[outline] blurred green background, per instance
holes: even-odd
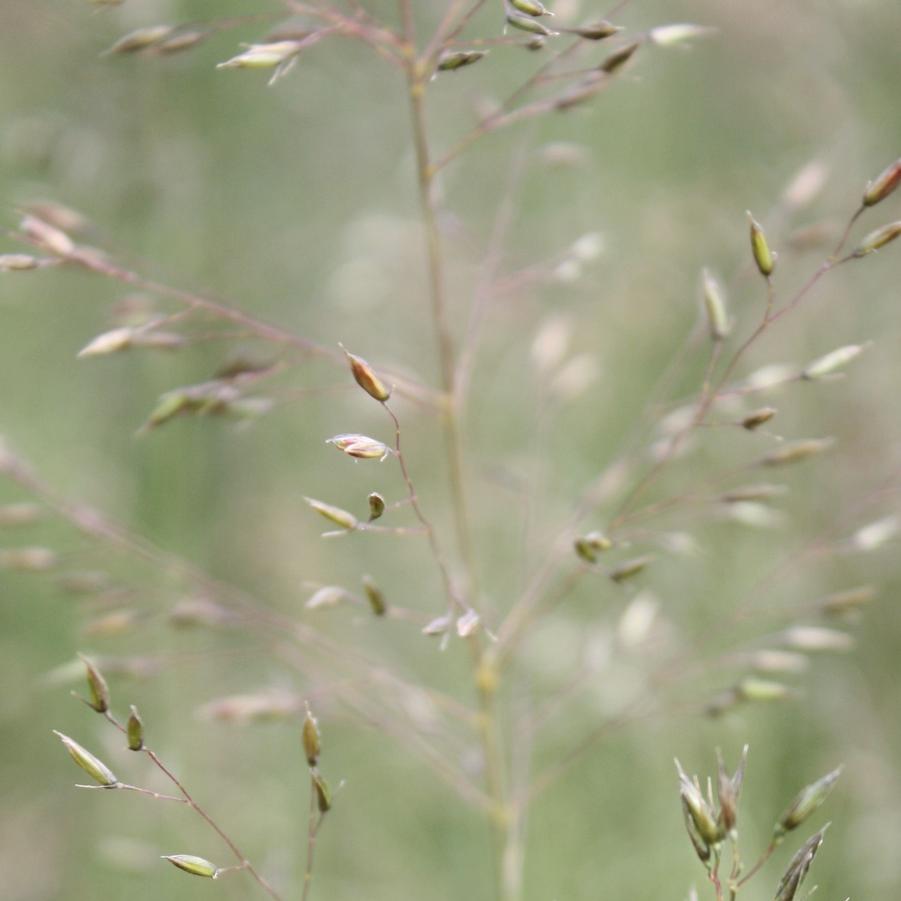
[[[241,874],[209,884],[162,866],[158,854],[195,853],[229,864],[222,847],[188,811],[129,794],[74,791],[76,773],[50,732],[58,728],[102,755],[123,779],[165,790],[98,717],[70,698],[64,667],[81,650],[133,671],[109,675],[117,711],[138,703],[154,747],[289,897],[297,897],[306,835],[307,781],[295,714],[247,727],[197,714],[215,698],[262,693],[314,699],[325,739],[324,773],[342,788],[319,839],[314,898],[492,898],[488,832],[484,820],[422,762],[420,742],[434,745],[467,780],[480,781],[474,734],[409,685],[441,690],[472,707],[469,665],[462,641],[442,653],[406,622],[374,620],[359,609],[305,610],[312,584],[358,585],[370,572],[392,603],[431,616],[442,611],[441,584],[419,538],[357,535],[325,543],[304,494],[362,513],[368,491],[403,497],[395,462],[353,464],[322,442],[340,431],[392,438],[382,413],[327,361],[299,360],[252,390],[277,402],[253,423],[189,417],[136,436],[161,392],[206,380],[233,359],[274,360],[277,350],[252,341],[204,341],[174,353],[147,350],[76,362],[76,352],[110,326],[128,288],[66,267],[4,275],[0,281],[0,434],[59,495],[97,507],[135,532],[361,654],[408,687],[363,670],[355,659],[263,631],[172,627],[170,611],[197,589],[175,569],[137,561],[76,533],[49,510],[35,525],[1,529],[0,547],[49,546],[61,559],[51,573],[0,572],[0,869],[5,900],[256,897]],[[707,264],[724,276],[740,336],[755,325],[766,296],[748,263],[745,209],[753,209],[781,254],[776,286],[783,300],[815,269],[831,244],[805,248],[797,230],[816,225],[835,240],[867,181],[900,153],[901,9],[894,0],[768,0],[757,4],[634,1],[615,20],[635,33],[665,22],[702,22],[718,32],[687,47],[644,47],[615,85],[589,105],[484,139],[440,182],[455,333],[462,336],[498,205],[514,186],[500,274],[527,273],[488,308],[464,429],[483,611],[497,624],[585,484],[622,453],[645,413],[649,392],[698,322],[698,271]],[[799,366],[841,344],[875,342],[841,381],[794,385],[762,400],[780,408],[773,431],[788,438],[836,436],[833,452],[788,474],[783,519],[766,529],[678,510],[633,540],[632,552],[659,555],[640,583],[622,588],[591,578],[531,635],[502,693],[509,735],[555,700],[531,750],[537,775],[637,698],[647,696],[653,715],[611,730],[536,802],[528,821],[524,895],[530,901],[603,897],[680,897],[709,888],[683,830],[671,758],[711,773],[718,744],[730,762],[752,745],[743,809],[745,857],[764,847],[772,821],[799,787],[844,761],[841,785],[811,826],[834,821],[810,880],[825,899],[890,897],[901,888],[901,747],[897,538],[868,553],[828,542],[895,513],[899,456],[899,254],[895,247],[834,272],[754,349],[739,374],[773,362]],[[131,0],[105,10],[77,0],[5,0],[0,6],[0,198],[9,231],[26,205],[51,199],[80,211],[91,223],[81,239],[159,281],[210,294],[330,347],[341,341],[370,360],[437,385],[402,76],[351,40],[324,40],[272,89],[263,74],[214,68],[269,27],[251,22],[171,58],[101,56],[122,33],[144,25],[279,11],[278,4],[227,0]],[[734,652],[773,647],[786,623],[816,623],[808,608],[820,595],[865,583],[879,586],[879,598],[849,630],[857,644],[849,654],[813,656],[790,702],[746,707],[713,721],[698,711],[743,673]],[[438,78],[428,99],[434,146],[445,149],[475,121],[475,110],[510,93],[545,57],[501,45],[479,66]],[[710,429],[647,498],[691,488],[774,447],[773,437]],[[400,399],[409,459],[423,502],[452,546],[439,422],[431,413]],[[532,342],[549,321],[572,323],[569,376],[536,367]],[[794,175],[814,162],[824,179],[816,196],[793,210],[784,197]],[[117,590],[86,598],[61,589],[67,573],[101,570]],[[706,353],[703,340],[692,347],[668,401],[698,390]],[[769,899],[793,848],[789,842],[741,897]],[[604,249],[595,261],[561,266],[575,240],[598,232]],[[635,603],[657,614],[649,633],[633,639],[622,617]],[[489,4],[470,26],[472,36],[501,35],[500,4]],[[869,214],[855,236],[901,215],[897,195]],[[604,10],[561,0],[557,10],[583,22]],[[689,678],[669,683],[654,671],[671,658]],[[0,480],[0,504],[29,500],[15,484]],[[444,6],[435,0],[417,9],[423,33]],[[394,24],[393,2],[362,0],[371,11]]]

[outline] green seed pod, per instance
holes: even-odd
[[[118,784],[118,779],[110,769],[100,760],[72,739],[59,731],[53,730],[55,735],[59,738],[76,764],[102,786],[112,786]]]
[[[377,616],[384,616],[387,611],[387,604],[383,594],[369,575],[365,575],[362,580],[364,591],[373,613]]]
[[[352,530],[356,528],[358,524],[358,519],[349,512],[342,509],[308,497],[303,498],[308,505],[326,519],[347,530]]]
[[[332,803],[332,798],[331,791],[326,781],[318,772],[314,772],[312,776],[313,786],[316,794],[317,806],[320,813],[325,814],[331,809]]]
[[[652,562],[653,558],[649,555],[646,555],[623,562],[612,570],[609,575],[610,579],[617,583],[621,583],[639,574]]]
[[[755,677],[746,677],[740,681],[736,688],[736,695],[740,700],[754,702],[766,702],[782,700],[790,696],[790,689],[785,685],[776,681],[760,679]]]
[[[506,16],[507,23],[513,27],[526,32],[543,37],[556,35],[558,33],[553,31],[531,17],[526,15],[521,15],[510,12]]]
[[[125,35],[118,40],[103,53],[107,54],[126,54],[135,53],[146,49],[158,43],[168,37],[173,31],[172,26],[153,26],[137,29]]]
[[[777,838],[798,827],[810,817],[825,801],[831,793],[837,780],[841,774],[843,767],[840,766],[815,782],[804,787],[792,801],[780,817],[775,827],[774,833]]]
[[[342,347],[350,365],[353,376],[359,386],[377,401],[384,403],[390,398],[391,392],[377,376],[369,363],[362,358],[351,353]]]
[[[136,707],[132,704],[130,708],[130,714],[127,723],[126,731],[128,744],[128,748],[133,751],[141,751],[144,746],[144,725]]]
[[[437,71],[454,71],[477,63],[487,55],[487,51],[457,51],[455,52],[445,52],[440,57],[437,66]]]
[[[616,26],[606,20],[602,20],[597,22],[571,29],[571,32],[587,40],[599,41],[612,36],[623,30],[621,26]]]
[[[762,227],[753,217],[749,210],[747,214],[750,228],[750,238],[753,257],[758,269],[763,276],[769,277],[775,269],[776,259],[770,249]]]
[[[109,708],[110,695],[107,683],[99,670],[92,662],[82,655],[78,655],[85,667],[90,697],[89,706],[99,713],[105,713]]]
[[[895,221],[872,232],[867,235],[851,256],[858,258],[865,256],[880,249],[900,236],[901,236],[901,221]]]
[[[800,376],[805,380],[815,380],[831,374],[852,361],[866,349],[866,345],[845,345],[813,361],[805,367]]]
[[[706,267],[702,272],[702,297],[710,335],[714,341],[721,341],[730,334],[732,324],[727,313],[725,299],[722,289],[719,283]]]
[[[369,494],[368,499],[370,513],[369,520],[371,522],[380,518],[383,514],[385,510],[385,502],[383,496],[378,493],[374,492]]]
[[[795,901],[799,889],[823,840],[826,826],[808,840],[794,856],[781,880],[774,901]]]
[[[598,67],[599,71],[611,75],[619,71],[632,57],[640,47],[640,42],[634,42],[619,50],[613,53],[604,61]]]
[[[880,202],[893,193],[901,181],[901,157],[892,163],[875,178],[867,184],[862,202],[865,207],[870,207]]]
[[[302,743],[307,762],[311,768],[316,766],[321,752],[321,739],[317,721],[310,710],[308,705],[302,729]]]
[[[273,68],[288,62],[303,48],[302,41],[286,40],[276,42],[245,45],[247,50],[224,62],[218,64],[216,68],[248,68],[252,69]]]
[[[706,846],[714,846],[721,842],[724,836],[710,806],[702,794],[696,780],[692,781],[686,774],[677,759],[676,763],[680,784],[680,794],[683,805],[700,837]]]
[[[554,15],[538,0],[508,0],[510,6],[519,12],[528,16],[537,17],[548,15]]]
[[[741,426],[751,432],[772,419],[778,412],[775,408],[766,406],[756,410],[744,417],[741,421]]]
[[[217,878],[220,868],[206,859],[192,855],[175,854],[177,855],[166,855],[161,858],[168,861],[180,870],[196,876],[213,879]]]

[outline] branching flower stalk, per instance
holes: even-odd
[[[0,471],[98,544],[111,545],[227,607],[232,620],[252,626],[306,677],[331,676],[326,657],[344,660],[348,671],[324,690],[359,718],[417,751],[455,794],[487,817],[491,829],[497,901],[520,901],[528,805],[613,730],[660,713],[667,690],[699,669],[669,660],[645,673],[652,689],[597,724],[539,773],[531,774],[532,743],[555,712],[555,701],[582,688],[592,673],[582,673],[539,705],[534,723],[520,715],[511,729],[502,678],[511,677],[522,640],[591,578],[622,592],[656,560],[655,528],[667,513],[678,509],[703,522],[715,519],[722,507],[768,496],[759,485],[735,487],[734,480],[761,467],[783,467],[826,451],[832,439],[791,440],[748,462],[707,473],[702,486],[645,501],[645,496],[671,468],[686,445],[701,429],[730,428],[774,438],[767,430],[775,408],[719,415],[724,397],[753,397],[756,387],[733,382],[748,353],[779,319],[794,311],[832,269],[876,252],[901,236],[901,222],[888,223],[867,235],[849,255],[843,252],[860,217],[891,194],[901,182],[901,161],[891,165],[868,184],[834,249],[791,297],[779,305],[775,256],[761,225],[750,219],[751,257],[766,290],[759,321],[735,350],[728,350],[733,323],[712,279],[704,278],[707,328],[694,328],[637,418],[643,431],[706,330],[712,342],[699,384],[686,403],[688,417],[664,435],[652,464],[633,467],[633,433],[624,452],[588,486],[552,539],[535,543],[543,553],[521,590],[503,612],[496,639],[484,621],[461,422],[485,313],[492,298],[540,285],[561,255],[504,273],[502,246],[526,162],[525,148],[510,170],[458,349],[453,327],[458,310],[448,291],[448,260],[441,229],[436,178],[482,137],[520,122],[567,110],[595,99],[654,44],[662,46],[706,33],[700,26],[671,25],[641,33],[590,66],[558,66],[622,30],[609,22],[543,24],[548,10],[535,0],[503,0],[502,11],[513,33],[468,41],[460,37],[486,3],[482,0],[447,0],[428,38],[416,34],[419,10],[413,0],[397,0],[399,28],[383,23],[356,0],[342,10],[323,3],[283,0],[284,8],[306,22],[276,30],[220,64],[223,69],[269,69],[275,83],[313,46],[339,36],[359,41],[403,75],[409,110],[429,306],[438,362],[437,388],[375,368],[357,355],[327,347],[212,297],[166,285],[75,241],[52,210],[26,212],[16,236],[46,256],[15,254],[0,256],[0,271],[21,272],[61,266],[80,269],[175,302],[179,309],[134,328],[106,330],[82,349],[82,359],[135,349],[173,350],[202,342],[250,337],[279,349],[279,360],[261,370],[247,369],[164,394],[142,432],[182,415],[259,414],[263,407],[243,389],[311,357],[349,366],[358,386],[383,407],[394,429],[393,447],[350,429],[327,442],[355,461],[396,460],[407,496],[391,504],[375,490],[368,495],[369,519],[329,502],[304,498],[314,513],[330,522],[328,536],[425,536],[446,597],[447,610],[421,630],[448,643],[454,634],[466,643],[475,698],[471,705],[401,678],[368,656],[291,616],[275,612],[249,594],[101,516],[95,510],[63,501],[6,448],[0,445]],[[738,808],[745,768],[745,756],[731,775],[718,757],[717,792],[677,767],[686,829],[717,901],[734,901],[744,886],[763,869],[787,834],[811,817],[833,788],[838,769],[803,789],[778,819],[770,843],[746,872],[739,846]],[[427,94],[432,79],[478,63],[487,53],[474,47],[517,46],[538,51],[560,34],[573,37],[441,155],[435,152],[427,120]],[[118,789],[188,806],[219,836],[238,863],[225,868],[190,854],[163,857],[182,872],[210,879],[244,869],[272,899],[280,896],[144,740],[144,727],[135,709],[125,724],[112,715],[105,679],[86,659],[89,694],[85,703],[108,720],[179,792],[169,795],[120,781],[105,764],[66,736],[59,735],[74,761],[98,783],[91,789]],[[455,552],[449,553],[416,488],[391,394],[396,392],[441,415]],[[317,583],[305,610],[348,603],[396,629],[420,628],[422,612],[398,606],[366,575],[362,591]],[[308,705],[300,734],[311,783],[302,901],[310,898],[317,837],[333,797],[318,768],[321,749],[318,725]],[[236,18],[200,26],[142,28],[117,40],[108,53],[156,56],[191,48],[211,31],[252,21]],[[716,716],[737,704],[789,697],[789,686],[751,674],[705,708]],[[776,901],[794,901],[824,837],[822,829],[801,847],[777,887]],[[778,381],[785,385],[829,377],[861,353],[863,344],[843,346]],[[46,572],[56,560],[49,548],[5,550],[0,565],[21,571]],[[843,632],[815,626],[794,634],[797,655],[851,641]],[[473,775],[440,744],[459,730],[459,742],[478,744],[482,772]],[[424,731],[404,701],[424,697],[443,717],[434,732]],[[394,527],[375,520],[406,507],[420,525]],[[195,315],[213,319],[221,331],[180,331]],[[673,697],[668,713],[697,712],[701,704]],[[872,530],[864,544],[880,543],[893,527],[891,523]],[[739,651],[718,648],[720,662],[738,659]],[[605,510],[603,531],[586,521]],[[383,685],[390,686],[392,699],[378,698]]]

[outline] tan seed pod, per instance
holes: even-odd
[[[875,178],[867,184],[862,202],[865,207],[869,207],[879,203],[895,191],[901,181],[901,157],[892,163]]]
[[[28,502],[21,502],[0,506],[0,527],[12,527],[30,525],[40,520],[42,513],[41,507],[36,504]]]
[[[32,270],[36,268],[40,265],[40,261],[35,256],[24,254],[4,254],[0,256],[0,272]]]
[[[306,759],[308,764],[311,768],[316,766],[321,752],[321,738],[317,721],[313,715],[308,704],[302,730],[302,743]]]
[[[70,256],[75,250],[75,243],[64,231],[35,216],[27,215],[21,220],[19,228],[26,236],[39,246],[50,252],[63,257]]]
[[[875,598],[877,593],[875,587],[870,585],[864,585],[856,588],[834,593],[822,599],[819,603],[820,608],[827,616],[841,616],[857,610],[868,604]]]
[[[390,398],[391,392],[379,378],[369,363],[362,358],[349,352],[342,347],[350,365],[352,374],[358,385],[372,397],[383,404]]]

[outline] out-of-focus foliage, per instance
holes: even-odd
[[[441,181],[453,327],[461,335],[481,259],[511,168],[524,165],[502,263],[508,274],[554,259],[587,233],[601,235],[601,255],[535,286],[514,284],[491,308],[475,364],[465,431],[484,612],[494,622],[524,585],[520,522],[548,540],[583,486],[625,447],[650,391],[698,321],[700,268],[722,273],[740,335],[756,324],[766,295],[750,265],[744,210],[752,208],[780,255],[776,283],[790,293],[829,249],[804,245],[802,229],[824,226],[834,242],[867,181],[901,151],[901,12],[895,0],[741,3],[630,3],[616,20],[636,31],[670,21],[697,21],[718,31],[689,47],[653,48],[593,103],[488,137]],[[811,539],[845,537],[897,510],[900,246],[835,271],[754,349],[741,374],[774,361],[799,368],[842,344],[874,342],[841,380],[795,384],[771,398],[780,414],[764,428],[790,439],[835,435],[835,447],[808,469],[794,471],[774,528],[695,520],[691,508],[667,521],[673,543],[641,579],[656,605],[621,620],[632,589],[588,581],[530,636],[509,701],[517,715],[570,682],[582,660],[596,671],[583,690],[554,705],[530,764],[540,773],[640,692],[656,693],[651,664],[677,655],[693,674],[662,714],[615,729],[535,803],[528,824],[525,898],[681,897],[705,878],[683,835],[672,756],[709,772],[715,744],[731,759],[750,742],[747,841],[765,847],[769,826],[799,787],[844,761],[844,775],[830,802],[833,823],[812,875],[825,898],[890,897],[901,889],[901,721],[898,717],[898,538],[871,552],[828,553]],[[5,0],[0,6],[0,200],[8,229],[24,205],[54,199],[87,216],[86,238],[161,281],[208,293],[332,348],[338,342],[430,385],[437,381],[402,76],[348,40],[318,44],[272,89],[261,74],[215,68],[267,30],[265,22],[214,35],[191,51],[169,57],[100,55],[131,28],[279,9],[239,0],[134,0],[100,10],[78,0]],[[393,441],[382,411],[330,364],[313,358],[272,378],[273,410],[251,421],[185,417],[137,435],[163,393],[204,382],[237,357],[267,364],[275,352],[261,342],[206,342],[176,353],[156,349],[77,361],[76,354],[104,331],[128,290],[88,273],[53,269],[0,275],[0,432],[60,493],[103,509],[141,534],[404,675],[468,701],[470,676],[462,642],[442,654],[415,629],[350,608],[304,609],[316,586],[341,584],[361,593],[360,574],[370,573],[391,603],[438,616],[444,603],[432,562],[418,537],[354,536],[327,543],[303,496],[313,495],[368,517],[366,495],[404,496],[393,461],[353,463],[323,442],[347,431]],[[302,707],[252,729],[197,714],[210,700],[264,690],[295,700],[327,689],[301,648],[230,629],[174,629],[168,613],[185,597],[178,576],[99,548],[52,517],[1,531],[0,546],[46,546],[62,557],[57,572],[107,571],[112,582],[146,587],[88,602],[52,574],[0,571],[0,872],[7,901],[249,897],[243,877],[203,884],[159,863],[159,855],[189,852],[220,861],[223,850],[186,810],[125,793],[79,792],[51,728],[92,747],[122,778],[157,784],[105,725],[71,700],[60,669],[79,651],[145,662],[139,679],[106,671],[119,712],[136,702],[152,742],[265,870],[296,879],[303,873],[308,776],[299,738]],[[321,899],[488,898],[492,882],[484,822],[424,766],[411,747],[367,723],[367,711],[327,702],[317,707],[329,779],[346,781],[318,841],[315,892]],[[878,585],[849,654],[814,656],[795,699],[709,720],[697,710],[740,673],[721,654],[763,648],[794,611],[833,591],[865,583]],[[441,76],[429,96],[434,144],[447,148],[474,120],[473,108],[506,94],[536,62],[525,50],[499,47],[477,65]],[[435,417],[402,400],[406,449],[421,497],[449,537],[443,456]],[[666,483],[675,491],[773,449],[766,435],[711,431]],[[576,323],[569,355],[582,358],[547,405],[529,347],[550,316]],[[793,210],[784,193],[798,171],[816,160],[825,182],[815,198]],[[430,730],[431,702],[384,682],[386,702]],[[786,848],[742,897],[769,899],[791,853]],[[696,391],[705,362],[697,351],[670,399]],[[503,16],[486,7],[470,31],[499,37]],[[459,735],[446,743],[465,772],[478,755]],[[898,193],[867,219],[872,227],[901,217]],[[651,608],[659,617],[649,639],[629,648],[629,638]],[[29,500],[13,485],[0,481],[0,504]],[[571,400],[567,391],[596,365],[597,377]],[[390,19],[394,4],[362,1]],[[336,665],[334,680],[361,677]]]

